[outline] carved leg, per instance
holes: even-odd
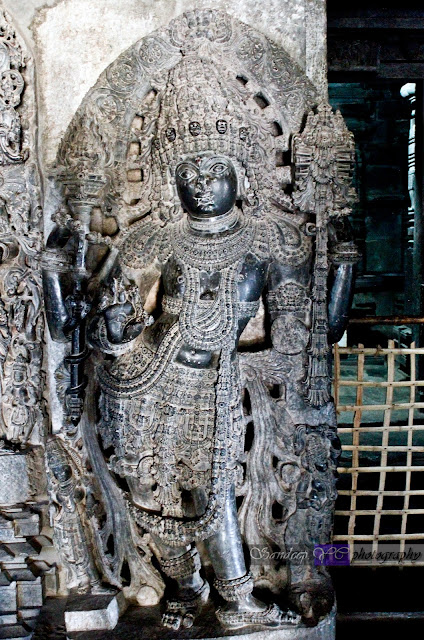
[[[334,590],[330,576],[324,567],[314,565],[314,558],[313,553],[314,545],[312,540],[299,540],[299,531],[307,532],[310,527],[310,519],[317,515],[310,506],[309,509],[300,509],[290,518],[286,533],[286,546],[306,551],[307,559],[301,562],[290,562],[290,582],[288,591],[290,604],[302,615],[303,622],[309,626],[314,626],[326,615],[331,611],[335,600],[334,595]]]
[[[199,572],[201,565],[197,549],[189,546],[174,548],[166,545],[155,537],[155,543],[159,550],[161,555],[158,559],[165,574],[176,581],[177,585],[175,596],[166,602],[166,609],[161,621],[165,627],[177,630],[182,626],[187,628],[192,626],[195,618],[208,598],[210,589],[208,582],[202,579]]]
[[[241,535],[238,524],[234,485],[228,492],[224,520],[220,530],[205,542],[212,564],[216,578],[214,585],[226,603],[215,612],[223,628],[232,629],[253,626],[263,628],[272,628],[279,627],[285,624],[297,624],[300,618],[290,611],[284,614],[275,603],[268,606],[252,596],[253,584],[252,575],[247,571],[244,558]],[[200,516],[204,511],[207,500],[204,490],[198,489],[192,492],[196,510]]]

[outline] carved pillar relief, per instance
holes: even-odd
[[[27,54],[6,13],[0,12],[0,246],[1,253],[0,304],[0,368],[1,402],[0,431],[3,441],[14,445],[43,444],[45,425],[42,400],[43,386],[42,359],[43,322],[39,263],[42,245],[42,216],[34,134],[35,130],[35,111],[32,61]]]
[[[6,625],[4,632],[11,638],[29,634],[28,618],[35,616],[42,605],[44,594],[56,593],[54,565],[41,559],[39,539],[47,504],[43,448],[46,432],[46,416],[44,406],[43,342],[44,330],[40,268],[42,241],[42,214],[35,138],[36,126],[36,111],[33,61],[9,16],[0,5],[0,543],[2,550],[0,561],[0,599],[1,607],[0,626]],[[51,543],[44,537],[47,547]]]

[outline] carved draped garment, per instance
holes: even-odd
[[[245,422],[241,401],[241,386],[237,359],[232,361],[230,356],[236,346],[239,316],[254,315],[258,304],[239,302],[237,284],[240,271],[247,254],[252,254],[260,260],[278,259],[289,264],[301,264],[310,255],[310,242],[295,226],[269,217],[259,222],[244,218],[238,232],[214,243],[207,238],[198,238],[197,252],[192,246],[193,238],[188,238],[184,221],[160,228],[151,223],[142,223],[122,240],[120,258],[122,267],[145,268],[156,258],[163,263],[172,255],[178,260],[184,277],[185,289],[182,299],[173,298],[168,303],[175,311],[175,322],[168,330],[155,352],[143,341],[142,335],[133,342],[132,349],[117,357],[111,365],[100,369],[99,374],[102,390],[100,431],[105,447],[113,446],[114,454],[110,460],[110,468],[119,475],[135,478],[142,486],[151,486],[155,500],[161,507],[160,515],[144,514],[141,525],[172,542],[208,537],[219,526],[227,485],[234,481],[244,449]],[[177,520],[183,517],[182,490],[188,490],[204,486],[209,492],[210,518],[205,516],[205,522],[191,525],[187,531]],[[221,352],[219,369],[195,369],[176,362],[175,358],[183,342],[191,346]],[[220,285],[214,301],[200,300],[199,272],[206,265],[220,272]]]

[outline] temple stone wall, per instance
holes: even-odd
[[[86,92],[94,85],[101,72],[122,52],[140,38],[165,25],[171,20],[185,11],[203,7],[223,10],[254,27],[283,47],[306,72],[310,79],[324,92],[326,80],[325,0],[267,0],[266,8],[255,0],[216,0],[213,4],[208,0],[55,0],[4,0],[4,5],[22,31],[35,55],[40,113],[39,127],[40,149],[45,171],[54,159],[59,141]]]

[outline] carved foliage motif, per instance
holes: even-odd
[[[286,585],[285,565],[290,569],[289,581],[304,580],[306,575],[314,576],[313,544],[330,542],[334,504],[336,497],[335,472],[340,446],[332,413],[322,411],[308,415],[293,404],[302,369],[298,355],[282,355],[273,349],[260,354],[243,354],[241,361],[242,378],[249,394],[250,410],[246,420],[253,421],[254,429],[253,443],[246,455],[246,472],[238,493],[244,497],[238,517],[253,560],[251,568],[256,584],[275,590]],[[278,401],[270,396],[269,388],[277,384],[280,388]],[[324,423],[308,426],[299,422],[308,416],[311,422]],[[276,545],[281,554],[273,554]],[[262,487],[261,493],[254,489],[258,486]]]
[[[136,597],[140,587],[147,585],[158,600],[163,591],[163,583],[158,573],[150,563],[151,553],[147,541],[129,522],[125,507],[117,496],[117,489],[109,475],[103,472],[104,460],[94,460],[93,455],[101,456],[95,435],[79,428],[64,430],[60,436],[49,436],[46,447],[46,463],[50,501],[50,517],[54,532],[54,540],[67,576],[65,588],[78,593],[103,593],[102,581],[119,588],[126,585],[130,590],[128,596]],[[123,581],[122,570],[126,561],[133,578],[130,585]]]
[[[40,209],[36,174],[31,166],[25,162],[27,155],[22,153],[22,136],[19,112],[24,82],[21,72],[25,64],[25,56],[7,14],[1,12],[0,17],[0,239],[1,260],[0,271],[0,376],[1,398],[0,431],[1,437],[15,444],[41,443],[44,431],[44,419],[41,400],[43,384],[42,363],[42,348],[43,324],[41,302],[41,286],[38,260],[41,248]],[[28,114],[31,106],[28,101],[25,109]]]
[[[20,148],[21,136],[21,127],[20,118],[16,108],[20,103],[24,85],[24,81],[20,71],[25,65],[24,55],[13,28],[7,15],[1,11],[0,16],[0,142],[0,165],[5,165],[21,161],[22,157]]]

